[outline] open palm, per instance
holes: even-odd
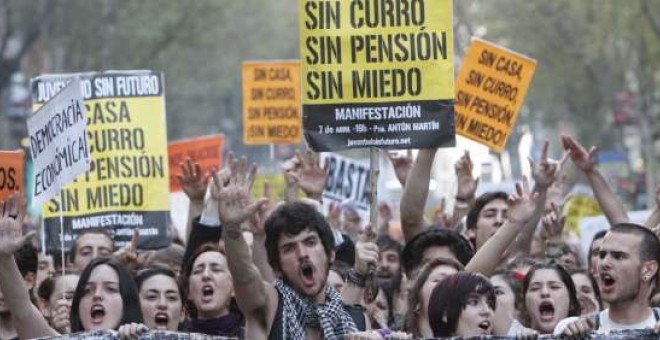
[[[456,196],[464,200],[470,200],[474,198],[478,185],[478,179],[473,178],[473,164],[470,157],[469,153],[466,151],[464,155],[459,159],[455,165],[455,172],[457,176],[457,182],[458,186]]]
[[[538,201],[538,193],[532,193],[529,188],[529,184],[526,176],[523,176],[522,183],[516,183],[516,192],[510,195],[509,200],[509,208],[508,217],[510,221],[524,224],[532,218],[537,208]]]
[[[2,214],[0,217],[0,255],[12,255],[17,250],[31,237],[35,234],[35,231],[31,232],[26,235],[23,235],[22,230],[22,216],[18,216],[18,218],[9,217],[13,209],[6,208],[9,206],[16,206],[17,195],[13,195],[8,202],[2,202],[0,203]]]
[[[231,168],[231,173],[228,183],[223,183],[216,172],[214,175],[214,184],[218,202],[219,217],[223,225],[231,227],[237,227],[256,213],[260,206],[266,203],[266,199],[262,199],[256,202],[251,202],[250,193],[256,172],[256,165],[252,165],[248,171],[247,160],[243,157],[237,166]]]
[[[318,154],[308,149],[304,158],[299,151],[295,154],[297,160],[295,168],[291,169],[288,173],[294,180],[301,190],[303,190],[308,197],[318,197],[323,193],[328,175],[327,169],[320,166]]]

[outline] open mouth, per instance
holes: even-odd
[[[603,285],[604,288],[611,288],[615,283],[615,279],[609,274],[605,273],[601,273],[601,281]]]
[[[100,323],[103,319],[106,313],[104,308],[100,305],[94,305],[92,307],[90,315],[91,315],[92,322],[96,323]]]
[[[155,323],[157,329],[167,329],[169,318],[167,314],[165,313],[157,313],[154,318]]]
[[[477,326],[481,329],[486,332],[489,332],[491,327],[491,322],[487,320],[486,320],[482,322]]]
[[[550,321],[554,319],[555,308],[551,302],[545,301],[540,304],[539,309],[539,313],[542,321]]]
[[[313,266],[309,263],[303,263],[301,266],[301,271],[303,282],[306,286],[313,286],[315,282],[314,281],[314,270]]]
[[[205,297],[209,297],[213,295],[214,293],[214,288],[211,286],[207,285],[202,287],[202,295]]]

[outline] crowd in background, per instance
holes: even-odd
[[[321,209],[327,174],[314,151],[302,151],[282,166],[287,191],[282,199],[272,197],[268,183],[259,198],[251,194],[258,167],[229,153],[225,166],[206,175],[192,159],[182,164],[178,179],[190,202],[186,233],[164,249],[145,251],[137,250],[139,236],[136,232],[130,245],[118,250],[105,229],[91,229],[79,234],[64,261],[39,252],[31,240],[33,232],[25,233],[16,196],[0,205],[0,339],[45,337],[84,331],[116,329],[122,338],[133,338],[148,330],[167,330],[252,339],[401,339],[488,335],[534,338],[542,334],[582,335],[619,329],[660,329],[660,309],[655,309],[660,245],[657,236],[660,212],[656,207],[644,225],[633,224],[596,165],[595,148],[588,150],[568,135],[560,138],[565,153],[558,161],[548,158],[549,142],[545,142],[540,159],[532,162],[532,178],[521,178],[512,194],[496,191],[476,195],[479,182],[474,176],[470,155],[466,152],[455,165],[458,187],[452,213],[439,209],[429,215],[425,208],[436,149],[420,149],[416,158],[389,155],[402,189],[399,221],[386,203],[378,204],[378,225],[363,222],[352,204],[333,204],[326,215]],[[569,160],[585,175],[609,224],[608,229],[595,235],[586,261],[582,260],[574,243],[567,242],[563,206],[567,198],[561,172]],[[400,234],[393,230],[400,224]]]

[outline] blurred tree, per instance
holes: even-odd
[[[0,95],[9,84],[12,75],[20,69],[22,60],[36,41],[38,40],[42,32],[43,22],[47,21],[49,12],[54,8],[54,2],[42,1],[33,3],[28,1],[8,0],[0,0]]]
[[[623,1],[574,1],[566,0],[544,1],[525,1],[515,0],[483,1],[471,0],[462,6],[473,9],[465,14],[472,23],[479,23],[486,27],[484,38],[494,41],[537,59],[539,64],[526,100],[528,107],[533,107],[532,116],[557,130],[562,130],[574,133],[586,144],[595,144],[603,148],[622,147],[622,138],[616,138],[618,129],[613,120],[614,105],[617,95],[625,91],[633,92],[636,99],[634,117],[629,123],[636,124],[640,131],[648,173],[647,184],[653,186],[654,160],[657,154],[652,135],[660,135],[660,124],[652,124],[660,119],[660,32],[660,2],[645,0]]]
[[[240,67],[242,61],[260,59],[298,59],[298,0],[267,1],[203,0],[164,1],[160,0],[0,0],[0,93],[6,85],[10,75],[20,68],[30,77],[41,73],[74,72],[116,69],[151,69],[165,71],[167,93],[168,133],[170,139],[220,132],[226,134],[228,145],[240,152],[255,149],[242,146]],[[649,129],[649,136],[660,136],[659,90],[660,50],[660,2],[649,0],[612,1],[530,0],[461,0],[454,2],[456,60],[458,65],[471,36],[478,35],[538,59],[539,65],[526,101],[525,118],[543,122],[544,128],[569,127],[587,144],[612,146],[618,141],[613,135],[612,106],[616,95],[623,91],[632,91],[637,99],[638,124]]]
[[[241,131],[240,66],[242,61],[253,59],[297,59],[298,53],[297,0],[272,1],[196,0],[167,1],[153,0],[130,1],[126,0],[0,0],[0,37],[3,37],[0,52],[6,51],[10,36],[21,48],[18,54],[0,53],[0,56],[12,56],[7,60],[0,58],[0,93],[7,82],[8,77],[21,67],[29,77],[44,73],[57,73],[128,69],[151,69],[164,71],[166,79],[169,139],[219,132],[227,134],[228,142],[235,148],[241,145],[242,135]]]

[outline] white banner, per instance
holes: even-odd
[[[74,180],[77,176],[86,172],[90,166],[90,156],[87,141],[87,121],[80,80],[75,77],[65,88],[49,101],[26,121],[31,143],[31,154],[34,166],[34,181],[32,205],[39,206],[55,196],[62,186]]]
[[[349,205],[356,209],[361,218],[361,225],[365,225],[369,219],[369,215],[370,205],[368,196],[369,188],[370,167],[368,159],[353,159],[345,157],[335,153],[321,153],[321,162],[322,166],[328,163],[328,176],[323,194],[323,204],[324,212],[328,212],[330,203]]]

